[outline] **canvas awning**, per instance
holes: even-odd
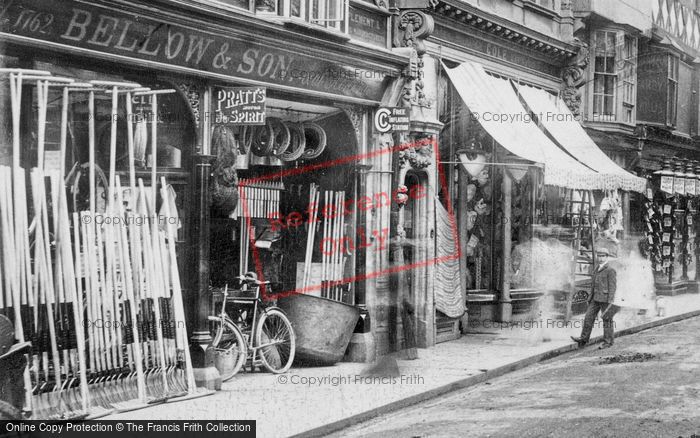
[[[645,179],[636,176],[628,172],[613,162],[594,142],[579,123],[564,102],[560,99],[543,90],[521,85],[516,85],[517,90],[531,112],[538,115],[541,127],[563,148],[577,160],[599,173],[602,189],[609,190],[619,189],[644,193],[647,183]]]
[[[545,135],[532,118],[528,110],[523,107],[509,80],[501,79],[488,75],[479,63],[465,62],[453,69],[444,67],[456,89],[473,116],[493,139],[510,152],[524,159],[542,164],[544,168],[544,184],[576,189],[600,189],[599,173],[585,166],[564,152]]]

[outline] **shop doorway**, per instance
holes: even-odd
[[[354,285],[347,284],[331,293],[318,286],[332,280],[353,277],[356,246],[349,243],[357,211],[349,207],[336,211],[335,202],[351,205],[356,198],[353,156],[359,151],[353,124],[343,110],[320,103],[267,98],[266,118],[272,127],[273,143],[285,141],[283,133],[288,132],[286,152],[278,154],[273,150],[263,150],[266,125],[258,128],[230,128],[230,135],[239,151],[234,168],[239,186],[244,187],[232,210],[229,204],[213,205],[211,247],[212,285],[217,289],[236,282],[236,276],[252,270],[271,282],[270,291],[276,293],[311,288],[305,293],[355,305]],[[315,202],[309,198],[312,185],[319,195]],[[316,224],[311,228],[312,214],[316,214]],[[300,146],[297,133],[305,137]],[[246,197],[245,208],[240,200],[241,195]],[[262,201],[262,209],[257,207],[258,196]],[[298,146],[303,154],[295,154]]]

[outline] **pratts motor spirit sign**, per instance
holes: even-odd
[[[225,29],[213,24],[196,28],[162,21],[148,16],[150,12],[132,13],[82,0],[5,0],[0,3],[0,39],[21,44],[31,44],[44,48],[57,48],[38,43],[37,40],[59,44],[70,50],[98,52],[182,67],[242,79],[247,79],[283,87],[316,91],[375,101],[381,100],[384,90],[392,75],[399,74],[363,61],[351,60],[347,63],[330,59],[328,55],[295,48],[291,42],[283,48],[274,47],[274,40],[267,45],[262,42],[266,38],[241,29]]]
[[[214,93],[215,99],[215,118],[214,123],[221,124],[244,125],[265,125],[265,117],[266,91],[264,87],[229,87],[225,88],[217,88]]]

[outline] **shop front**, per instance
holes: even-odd
[[[354,15],[365,17],[350,34],[362,44],[289,26],[242,14],[227,14],[194,5],[168,9],[132,2],[116,7],[110,2],[63,2],[60,8],[41,0],[21,0],[2,7],[2,68],[28,75],[21,89],[20,129],[5,129],[0,157],[5,165],[16,161],[25,170],[40,166],[47,174],[56,172],[68,191],[68,216],[87,209],[93,217],[110,215],[112,188],[121,183],[125,195],[143,192],[143,202],[154,217],[174,218],[176,227],[158,223],[160,229],[177,230],[173,242],[182,299],[184,317],[177,320],[189,337],[192,366],[197,384],[215,388],[216,373],[205,347],[212,342],[210,320],[223,288],[240,288],[240,276],[250,272],[268,284],[262,289],[265,300],[273,302],[302,293],[322,304],[318,321],[333,321],[336,306],[349,309],[354,317],[341,332],[346,344],[340,348],[340,360],[349,341],[351,359],[369,360],[376,356],[370,328],[350,339],[360,314],[376,313],[378,275],[367,276],[389,265],[390,213],[394,200],[390,178],[394,138],[372,133],[371,122],[376,106],[397,106],[403,73],[410,56],[389,51],[388,13],[385,9],[353,7]],[[109,280],[99,267],[76,272],[76,282],[85,287],[90,272],[118,297],[128,282],[117,252],[113,257],[114,277]],[[100,365],[91,361],[92,338],[87,340],[87,369],[75,374],[107,373],[126,366],[115,336],[113,362]],[[145,310],[136,307],[130,320],[124,308],[127,298],[117,298],[110,319],[136,321]],[[165,363],[174,368],[182,358],[183,340],[178,336]],[[70,81],[74,88],[52,84],[46,93],[36,78],[45,75]],[[2,89],[3,106],[9,109],[15,100],[14,87],[5,82]],[[176,274],[164,265],[153,264],[154,275]],[[7,110],[2,117],[4,126],[15,128],[16,122]],[[381,31],[358,29],[371,18]],[[64,353],[58,345],[46,349],[46,354]],[[363,203],[364,196],[376,200],[377,206]],[[15,134],[22,146],[13,148]],[[175,286],[162,278],[158,284]],[[107,397],[101,406],[110,409]],[[163,205],[173,207],[164,215]],[[324,338],[320,328],[314,336]]]
[[[641,234],[641,247],[644,255],[650,259],[654,273],[657,295],[675,295],[681,293],[698,293],[698,287],[698,207],[698,161],[666,158],[662,161],[661,168],[650,175],[650,185],[649,190],[641,205],[640,224],[644,230]]]
[[[465,258],[463,262],[468,302],[481,311],[470,311],[471,325],[486,320],[509,321],[513,318],[533,316],[533,312],[566,319],[583,312],[590,292],[590,266],[595,263],[595,247],[603,245],[617,248],[617,231],[612,225],[620,221],[621,209],[612,206],[619,191],[645,192],[646,180],[629,174],[609,159],[586,134],[563,100],[542,89],[490,74],[477,62],[467,61],[456,67],[445,67],[450,104],[447,108],[454,124],[445,134],[442,146],[445,150],[453,149],[458,174],[455,195]],[[485,303],[479,309],[477,302]]]
[[[638,82],[635,125],[628,123],[624,130],[591,124],[589,132],[607,153],[618,162],[648,179],[650,186],[647,192],[640,194],[631,193],[623,202],[629,213],[625,218],[625,238],[631,246],[639,246],[652,265],[657,294],[668,295],[697,291],[695,241],[697,233],[693,224],[696,212],[694,201],[696,192],[692,182],[698,157],[696,139],[698,130],[697,101],[697,71],[694,63],[695,49],[682,42],[676,30],[669,28],[663,20],[657,20],[652,29],[650,39],[639,39],[637,72],[633,77]],[[682,7],[680,3],[674,3],[672,7]]]
[[[576,46],[563,42],[569,40],[564,16],[555,19],[556,14],[547,14],[514,4],[498,4],[480,7],[445,1],[436,4],[434,14],[437,28],[427,40],[428,53],[433,60],[434,84],[436,99],[436,117],[444,124],[438,137],[440,162],[439,169],[445,176],[444,194],[440,194],[440,203],[445,208],[453,206],[457,222],[459,241],[460,300],[466,305],[467,314],[461,318],[446,307],[434,311],[439,325],[460,324],[465,332],[469,320],[496,320],[500,300],[517,313],[526,312],[543,294],[532,285],[529,255],[523,262],[520,249],[513,256],[516,265],[511,292],[502,294],[504,273],[508,277],[509,263],[503,255],[504,231],[513,248],[519,248],[534,237],[534,220],[544,214],[544,196],[542,175],[535,162],[529,162],[501,148],[479,123],[487,119],[489,124],[507,110],[503,108],[484,107],[484,114],[466,105],[445,71],[466,61],[478,63],[494,76],[512,78],[520,83],[531,84],[555,92],[562,87],[560,75],[563,68],[576,62]],[[546,31],[536,26],[528,28],[517,17],[530,22],[542,23],[551,19]],[[504,183],[508,185],[508,216],[504,217]],[[523,111],[518,114],[503,114],[505,118],[520,117],[522,126]],[[494,129],[502,131],[511,121],[507,119]],[[506,220],[510,227],[502,226]]]
[[[610,159],[581,127],[584,77],[590,65],[588,46],[574,37],[574,16],[566,3],[536,7],[501,1],[482,5],[464,5],[446,0],[435,4],[435,30],[425,43],[434,62],[437,118],[444,124],[439,136],[440,171],[446,175],[446,195],[440,197],[443,205],[454,204],[459,233],[461,289],[469,316],[461,320],[462,328],[479,330],[480,321],[505,321],[546,315],[565,319],[584,311],[590,290],[590,269],[595,260],[595,245],[605,245],[629,256],[622,231],[629,220],[629,194],[644,194],[647,181],[623,170],[623,163]],[[439,308],[435,316],[444,321],[450,320]]]

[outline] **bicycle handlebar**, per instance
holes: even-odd
[[[254,273],[253,276],[250,276],[246,274],[247,275],[241,275],[236,277],[239,281],[243,282],[250,283],[257,285],[261,285],[265,284],[266,285],[270,284],[270,281],[259,281],[256,277]]]

